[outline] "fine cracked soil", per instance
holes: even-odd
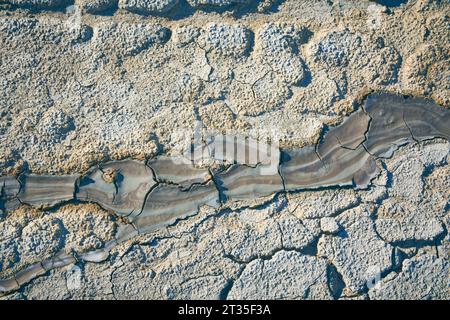
[[[450,160],[448,2],[420,0],[399,1],[207,0],[0,0],[0,299],[449,299]],[[168,159],[177,159],[185,153],[186,140],[198,133],[205,138],[211,131],[225,136],[277,140],[277,162],[272,176],[262,172],[263,160],[233,163],[213,152],[213,158],[190,164],[167,164]],[[305,177],[296,156],[309,159]],[[311,172],[318,175],[307,184]]]

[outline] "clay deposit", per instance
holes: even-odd
[[[422,0],[399,1],[191,0],[0,0],[0,299],[448,299],[449,273],[450,125],[447,3]]]

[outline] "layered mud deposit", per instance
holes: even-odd
[[[399,147],[415,141],[443,138],[450,141],[450,111],[426,99],[385,94],[370,94],[362,108],[351,115],[340,125],[329,130],[316,146],[302,148],[296,151],[283,151],[283,156],[274,173],[259,170],[263,163],[252,167],[250,163],[236,163],[222,172],[213,172],[209,169],[197,169],[191,164],[183,164],[168,158],[150,160],[146,163],[130,160],[107,163],[97,166],[82,176],[43,176],[28,174],[19,175],[16,182],[13,177],[0,177],[2,184],[2,207],[12,209],[20,203],[42,208],[48,208],[69,201],[92,202],[127,219],[132,227],[121,231],[117,241],[128,239],[134,235],[154,231],[197,213],[201,206],[226,207],[229,200],[249,200],[285,191],[297,191],[318,188],[352,186],[357,189],[366,188],[379,173],[376,163],[377,158],[390,158]],[[35,277],[56,267],[69,264],[74,261],[71,255],[62,255],[23,270],[12,279],[0,281],[0,288],[5,292],[14,290]],[[217,152],[219,160],[225,160],[222,152]],[[231,139],[234,143],[233,150],[237,149],[237,140]]]
[[[391,1],[313,0],[0,0],[0,299],[449,299],[450,181],[448,20],[448,1],[411,0]]]

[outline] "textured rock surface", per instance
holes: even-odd
[[[129,11],[134,12],[145,15],[155,13],[162,13],[166,12],[174,7],[178,2],[178,0],[119,0],[119,8],[125,9]]]
[[[385,243],[377,236],[371,220],[369,216],[370,212],[362,206],[355,209],[351,209],[340,215],[338,221],[343,230],[336,236],[325,235],[320,238],[318,245],[318,254],[330,260],[336,267],[338,271],[342,276],[348,290],[353,293],[357,293],[362,292],[367,284],[371,272],[384,273],[392,267],[392,260],[393,248],[389,245]]]
[[[239,3],[250,2],[247,0],[188,0],[189,3],[194,6],[206,5],[221,6],[227,5],[235,3]]]
[[[113,10],[117,7],[118,1],[119,0],[76,0],[75,3],[82,11],[87,13],[94,14],[98,14],[106,12]]]
[[[423,255],[410,259],[406,259],[403,263],[401,272],[397,275],[389,275],[386,280],[381,281],[380,289],[375,287],[368,292],[371,299],[394,299],[398,300],[403,299],[448,299],[448,294],[449,276],[449,261],[429,255]]]
[[[258,259],[253,261],[246,266],[239,279],[234,283],[233,287],[228,296],[231,299],[326,299],[331,297],[327,284],[327,264],[324,259],[306,256],[304,256],[296,252],[290,252],[282,251],[277,253],[269,261]]]
[[[224,299],[229,298],[336,299],[449,299],[449,128],[448,3],[421,0],[390,6],[383,1],[167,0],[127,1],[107,0],[0,0],[0,295],[5,299]],[[276,140],[281,148],[280,167],[270,175],[260,175],[267,162],[221,153],[219,145],[230,145],[228,139],[209,141],[210,133],[231,136],[237,147],[245,145],[241,137]],[[199,160],[192,164],[161,160],[179,159],[187,148],[201,151]],[[139,163],[139,169],[118,163]]]
[[[69,0],[2,0],[0,3],[6,3],[14,5],[20,7],[24,7],[34,9],[49,9],[60,8],[71,3],[70,2]]]

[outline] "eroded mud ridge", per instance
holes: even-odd
[[[85,253],[81,257],[88,260],[103,259],[108,256],[108,250],[118,243],[144,233],[154,231],[173,224],[178,220],[196,214],[202,206],[227,208],[230,202],[266,197],[276,193],[306,190],[315,188],[352,186],[356,189],[365,189],[380,172],[376,164],[377,159],[390,158],[398,148],[409,143],[441,138],[450,140],[450,111],[427,99],[407,97],[390,94],[370,94],[362,108],[352,114],[341,124],[327,131],[316,146],[305,147],[295,151],[284,151],[280,161],[272,172],[260,170],[271,164],[260,164],[253,166],[245,162],[232,164],[221,170],[209,168],[196,168],[191,164],[184,164],[167,157],[152,159],[146,162],[127,160],[105,163],[93,168],[83,175],[58,176],[46,175],[21,174],[17,177],[0,177],[3,210],[11,210],[22,204],[47,209],[70,201],[93,202],[123,218],[129,223],[118,231],[114,241],[108,242],[101,251]],[[66,253],[61,253],[55,257],[31,266],[9,279],[0,281],[0,288],[2,292],[15,290],[35,277],[48,271],[75,262],[74,257]]]

